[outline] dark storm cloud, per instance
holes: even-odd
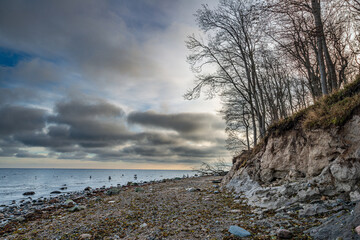
[[[45,127],[45,111],[41,109],[35,108],[31,108],[20,106],[12,106],[6,105],[0,108],[0,135],[9,135],[19,133],[39,131]]]
[[[189,113],[167,114],[163,114],[150,111],[146,112],[133,112],[129,114],[128,118],[128,122],[138,124],[149,127],[154,127],[172,130],[174,130],[180,133],[187,133],[191,132],[204,131],[208,129],[223,129],[223,123],[217,118],[213,114]]]
[[[0,144],[0,155],[22,158],[41,158],[45,156],[22,150],[25,147],[43,147],[49,152],[49,156],[61,159],[84,159],[98,161],[116,161],[120,160],[130,162],[182,163],[189,162],[195,163],[216,158],[220,153],[224,153],[223,146],[224,139],[220,131],[222,125],[217,116],[210,114],[195,114],[190,113],[170,114],[151,112],[134,112],[127,116],[120,107],[100,99],[88,98],[80,99],[73,98],[57,103],[51,114],[41,109],[27,107],[3,105],[0,109],[0,134],[2,138]],[[144,127],[142,131],[132,129],[132,125],[128,126],[127,123],[138,124]],[[208,132],[217,133],[212,135]]]
[[[101,146],[114,144],[114,142],[123,141],[129,138],[130,133],[124,124],[121,118],[124,114],[122,109],[114,105],[104,101],[87,99],[86,101],[80,100],[74,100],[58,103],[55,108],[56,115],[49,117],[49,122],[52,123],[65,125],[61,129],[57,128],[50,129],[50,135],[55,135],[64,134],[69,136],[73,140],[78,140],[80,145],[90,147],[101,147]]]

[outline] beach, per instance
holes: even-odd
[[[235,195],[229,191],[221,190],[219,182],[222,178],[214,175],[205,177],[181,178],[163,180],[153,183],[131,185],[104,189],[87,189],[66,199],[61,196],[52,199],[40,206],[35,205],[34,210],[24,215],[17,217],[0,228],[0,239],[150,239],[239,239],[228,231],[230,226],[236,225],[245,229],[251,233],[250,239],[273,239],[278,229],[283,228],[291,229],[296,239],[309,239],[302,234],[302,230],[318,224],[316,219],[286,219],[276,215],[274,211],[262,212],[246,204],[246,200],[240,195]]]

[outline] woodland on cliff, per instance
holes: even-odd
[[[356,0],[305,0],[247,0],[243,1],[221,0],[216,9],[204,4],[196,13],[197,22],[205,37],[189,36],[187,46],[191,53],[188,57],[188,61],[196,75],[195,86],[184,95],[188,99],[198,98],[202,92],[209,98],[219,95],[223,102],[222,113],[227,124],[226,129],[228,135],[227,146],[236,156],[241,150],[253,148],[269,131],[274,132],[274,127],[286,126],[300,116],[304,116],[304,109],[315,103],[316,110],[306,110],[307,118],[305,125],[312,127],[321,124],[325,125],[340,124],[353,109],[358,105],[359,99],[349,95],[356,84],[351,85],[340,93],[337,89],[343,89],[346,84],[353,81],[359,72],[360,31],[360,1]],[[339,101],[336,111],[329,114],[329,106]],[[338,119],[328,118],[332,114],[345,114],[344,118]],[[338,92],[330,97],[323,97],[333,92]]]

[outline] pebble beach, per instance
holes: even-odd
[[[221,177],[217,176],[167,179],[155,182],[99,189],[88,188],[81,192],[59,196],[45,200],[38,200],[28,206],[8,206],[3,208],[0,213],[2,224],[0,228],[0,239],[142,239],[146,240],[171,239],[239,239],[239,234],[245,234],[242,239],[312,239],[303,233],[303,231],[320,224],[321,220],[325,215],[307,218],[299,218],[294,215],[285,216],[274,211],[265,211],[246,205],[247,200],[241,196],[220,188]]]

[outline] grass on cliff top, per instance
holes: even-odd
[[[279,136],[285,132],[298,126],[308,130],[315,129],[328,129],[332,127],[341,127],[350,119],[354,112],[360,105],[360,76],[359,74],[355,80],[343,88],[321,98],[314,104],[282,120],[271,125],[268,130],[267,137],[274,136]]]
[[[277,137],[283,135],[289,130],[298,129],[310,130],[317,129],[328,129],[332,127],[341,127],[349,120],[357,109],[360,109],[360,75],[358,75],[354,81],[344,86],[344,88],[336,91],[319,99],[319,100],[307,108],[301,110],[292,115],[273,124],[268,128],[266,136],[252,149],[241,154],[235,157],[238,163],[237,168],[240,168],[250,163],[247,161],[252,158],[261,151],[268,141],[269,137],[273,136]]]

